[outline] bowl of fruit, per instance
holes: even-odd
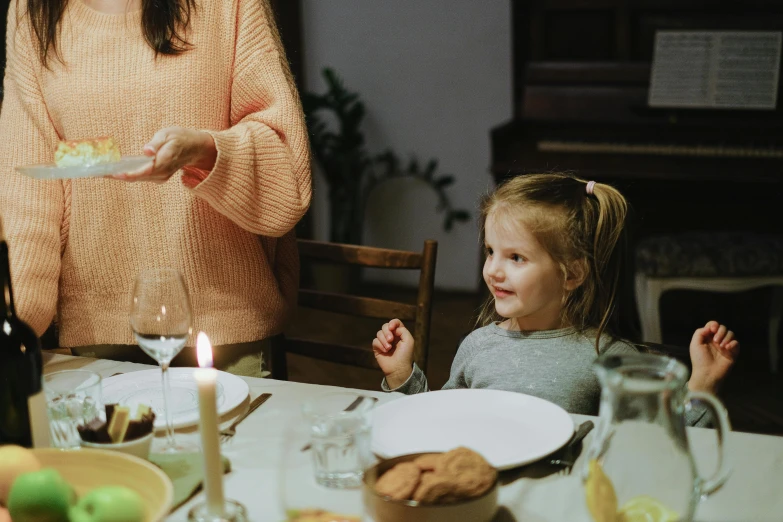
[[[170,510],[173,498],[173,487],[168,477],[157,467],[142,459],[118,452],[83,448],[77,451],[64,451],[56,449],[42,449],[28,450],[19,446],[7,445],[0,448],[0,522],[4,514],[2,510],[7,510],[13,522],[37,522],[43,520],[51,522],[157,522],[163,520]]]

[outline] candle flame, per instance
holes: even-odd
[[[199,367],[212,367],[213,365],[212,345],[207,335],[203,332],[199,332],[197,339],[197,356]]]

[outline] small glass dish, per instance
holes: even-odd
[[[22,166],[16,167],[17,171],[32,178],[42,180],[83,178],[92,177],[100,177],[130,172],[138,169],[154,160],[154,158],[149,156],[126,156],[115,162],[94,164],[89,166],[79,166],[59,167],[54,164],[45,164]]]

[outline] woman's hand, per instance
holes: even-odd
[[[386,377],[387,383],[391,389],[395,389],[404,383],[411,374],[412,370],[414,349],[414,340],[410,332],[399,319],[394,319],[384,325],[377,333],[377,337],[373,340],[372,345],[376,360]]]
[[[691,378],[688,385],[690,390],[715,393],[718,387],[725,378],[739,354],[739,342],[734,339],[734,333],[725,326],[715,321],[710,321],[702,328],[697,329],[694,333],[690,346],[690,353],[693,369]]]
[[[176,172],[185,167],[191,167],[206,171],[212,171],[217,156],[217,152],[213,138],[207,132],[181,127],[168,127],[158,131],[143,148],[144,154],[151,157],[152,162],[136,171],[111,176],[115,179],[126,181],[146,181],[158,183],[164,183]]]

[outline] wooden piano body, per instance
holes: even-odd
[[[510,176],[536,172],[572,171],[584,178],[611,183],[624,193],[632,205],[631,243],[647,235],[692,230],[722,230],[783,231],[783,101],[779,90],[776,110],[696,109],[665,109],[648,107],[647,99],[656,30],[783,30],[783,0],[513,0],[514,119],[492,130],[492,173],[498,183]],[[625,301],[632,306],[632,294]]]

